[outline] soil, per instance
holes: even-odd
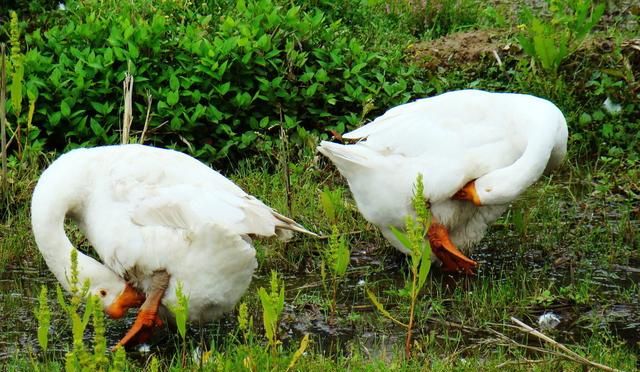
[[[493,59],[500,64],[502,63],[501,59],[506,54],[515,54],[520,53],[521,49],[518,44],[512,44],[509,40],[509,32],[502,30],[473,30],[475,31],[461,32],[447,35],[438,39],[421,42],[411,46],[408,51],[410,58],[420,65],[429,69],[436,69],[440,67],[458,66],[477,62],[487,58]]]
[[[519,57],[523,55],[522,49],[515,38],[515,34],[507,30],[492,29],[488,30],[476,30],[451,34],[437,39],[424,41],[411,45],[407,51],[408,58],[422,67],[436,71],[452,67],[459,68],[472,64],[476,66],[480,63],[485,62],[501,65],[511,57]],[[603,56],[613,52],[619,49],[627,62],[626,68],[636,72],[640,64],[640,38],[636,38],[619,41],[615,41],[612,37],[587,37],[575,53],[574,58],[580,56],[590,56],[597,60],[601,60]]]

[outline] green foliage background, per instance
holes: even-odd
[[[330,130],[346,131],[400,103],[449,90],[472,87],[500,91],[514,91],[542,96],[558,104],[568,118],[572,139],[571,148],[588,157],[612,156],[637,158],[640,152],[639,55],[623,51],[621,39],[613,40],[613,50],[604,54],[584,50],[585,37],[601,16],[604,6],[584,0],[549,0],[547,13],[524,9],[510,40],[521,44],[524,52],[498,66],[494,63],[477,65],[474,70],[428,70],[412,64],[406,49],[415,42],[477,27],[506,25],[508,13],[503,9],[485,6],[478,0],[440,0],[432,2],[365,0],[295,2],[280,0],[222,1],[150,0],[121,1],[69,0],[65,10],[56,10],[49,1],[43,1],[11,3],[19,11],[24,73],[22,109],[19,114],[22,131],[30,132],[20,140],[32,142],[33,148],[62,151],[75,147],[118,143],[122,112],[122,82],[128,69],[135,76],[133,136],[140,134],[146,113],[147,95],[152,97],[150,128],[146,143],[164,147],[173,147],[219,165],[257,154],[270,161],[280,153],[282,128],[295,152],[313,149],[319,137],[327,137]],[[8,41],[10,33],[8,13],[0,15],[0,41]],[[621,105],[619,113],[609,114],[601,105],[608,98]],[[36,100],[31,126],[27,127],[29,100]],[[16,106],[9,103],[9,120],[15,122]]]
[[[341,131],[360,123],[364,109],[372,104],[383,109],[406,101],[411,97],[427,93],[414,69],[399,63],[402,56],[397,50],[374,51],[352,34],[345,23],[331,19],[321,10],[282,5],[270,0],[239,2],[233,6],[222,2],[137,1],[131,2],[87,0],[67,2],[67,11],[55,11],[48,19],[26,35],[25,72],[25,95],[37,96],[33,138],[46,142],[46,148],[61,150],[69,147],[117,143],[121,118],[122,82],[127,69],[134,75],[134,130],[142,128],[146,111],[146,93],[152,96],[150,142],[156,145],[175,147],[211,162],[242,152],[272,154],[282,125],[296,144],[308,140],[310,133],[321,134],[330,129]]]

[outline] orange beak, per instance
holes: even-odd
[[[105,311],[109,317],[115,319],[123,317],[130,307],[140,307],[145,300],[145,295],[141,293],[128,283],[127,282],[125,288],[122,292],[114,301]]]
[[[479,197],[477,193],[475,185],[475,180],[468,183],[461,189],[452,196],[452,199],[457,200],[466,200],[471,201],[474,205],[478,206],[482,205]]]

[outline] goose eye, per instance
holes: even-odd
[[[103,289],[102,288],[99,292],[99,293],[101,297],[105,297],[107,295],[107,291]]]

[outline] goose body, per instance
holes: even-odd
[[[429,202],[433,220],[445,227],[453,244],[468,252],[484,235],[488,226],[504,212],[510,203],[546,171],[556,168],[565,157],[568,131],[564,117],[558,108],[549,101],[529,95],[506,93],[492,93],[476,90],[461,90],[423,99],[393,108],[372,122],[342,136],[356,142],[352,144],[340,144],[323,141],[317,149],[332,161],[347,181],[359,209],[366,219],[377,226],[394,247],[406,253],[406,249],[391,232],[390,225],[402,229],[406,216],[414,213],[411,206],[413,189],[418,173],[423,175],[425,197]]]
[[[192,322],[213,320],[232,308],[248,287],[257,264],[254,249],[251,244],[253,236],[266,237],[278,235],[287,238],[292,230],[308,232],[295,222],[277,213],[257,199],[249,195],[229,180],[192,157],[178,152],[139,145],[120,145],[74,150],[62,156],[43,172],[34,191],[32,202],[32,225],[36,242],[50,269],[65,288],[69,290],[70,253],[74,248],[65,234],[64,227],[65,216],[73,219],[94,248],[101,262],[81,253],[77,254],[80,281],[90,279],[90,291],[100,297],[109,314],[118,318],[129,307],[138,305],[154,291],[154,277],[159,271],[169,275],[157,300],[167,308],[177,303],[176,288],[180,282],[189,300],[189,318]],[[127,303],[119,303],[129,287],[143,296]]]

